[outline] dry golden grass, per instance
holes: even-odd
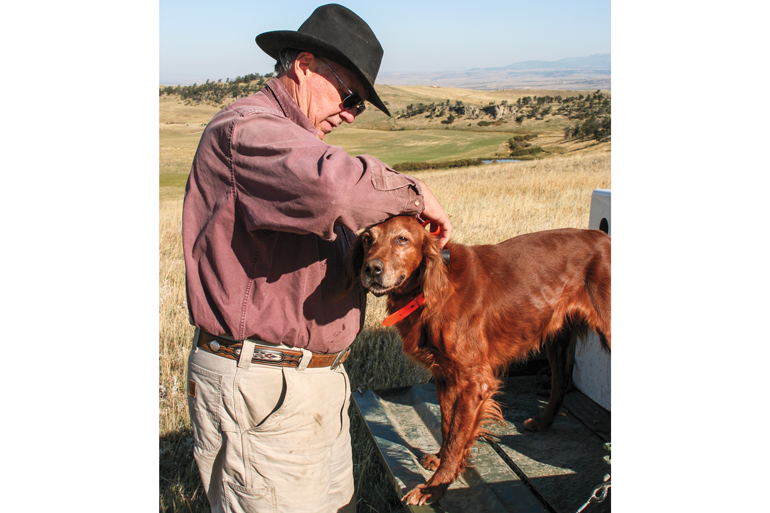
[[[601,151],[545,160],[427,172],[418,174],[437,196],[451,217],[454,227],[454,241],[467,244],[494,243],[524,233],[562,227],[587,228],[591,193],[596,188],[610,188],[610,154],[603,145]],[[191,346],[192,329],[189,325],[186,311],[181,236],[182,188],[164,188],[160,192],[159,284],[160,302],[159,364],[160,368],[159,426],[160,444],[160,509],[166,511],[209,511],[192,457],[191,435],[185,392],[187,355]],[[369,300],[365,328],[354,343],[351,357],[345,365],[351,378],[352,389],[378,389],[427,382],[429,374],[402,356],[397,332],[393,328],[383,329],[380,324],[385,315],[384,298]],[[351,410],[355,480],[360,512],[402,511],[381,465],[374,446],[367,437],[364,424]]]
[[[610,156],[606,154],[590,154],[562,158],[516,163],[508,163],[470,168],[461,172],[450,170],[425,173],[418,176],[426,182],[445,208],[454,226],[453,241],[465,244],[495,243],[525,233],[563,227],[587,227],[591,194],[595,188],[610,188]]]
[[[185,284],[184,280],[185,272],[182,251],[181,228],[181,220],[182,198],[160,200],[159,285],[159,302],[160,330],[159,334],[160,400],[159,431],[161,435],[178,431],[188,426],[185,379],[187,354],[190,347],[192,328],[189,324],[186,303]]]
[[[207,123],[222,108],[205,104],[193,105],[187,105],[184,100],[164,95],[159,98],[159,122],[161,127],[168,127],[167,123],[180,124],[200,125],[202,123]]]

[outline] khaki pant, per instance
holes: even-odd
[[[188,403],[195,441],[194,456],[213,512],[292,512],[355,512],[355,502],[348,411],[350,392],[349,379],[342,365],[333,371],[329,368],[308,369],[282,368],[250,363],[249,355],[253,355],[253,343],[245,340],[239,362],[217,356],[197,348],[197,329],[188,367]]]

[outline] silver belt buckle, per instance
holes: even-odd
[[[342,358],[350,352],[350,348],[349,346],[346,350],[339,352],[332,365],[331,366],[331,370],[336,370],[338,366],[342,363]]]
[[[284,359],[284,355],[282,352],[273,350],[266,349],[258,346],[255,346],[253,358],[255,359],[272,363],[281,363]]]

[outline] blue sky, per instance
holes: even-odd
[[[371,26],[385,50],[381,72],[397,72],[442,71],[453,68],[494,67],[527,60],[556,60],[567,57],[581,57],[598,53],[610,53],[611,35],[610,2],[606,0],[550,1],[543,2],[494,0],[425,2],[394,0],[386,3],[357,0],[339,2],[354,11]],[[264,1],[225,0],[220,2],[202,1],[161,0],[159,4],[159,77],[162,84],[174,84],[231,78],[253,72],[266,73],[272,70],[273,62],[253,41],[257,34],[273,30],[296,30],[321,2],[304,0]]]

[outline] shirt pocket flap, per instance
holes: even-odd
[[[394,190],[414,185],[408,178],[394,171],[384,170],[382,174],[372,174],[372,181],[373,187],[377,190],[383,191]]]

